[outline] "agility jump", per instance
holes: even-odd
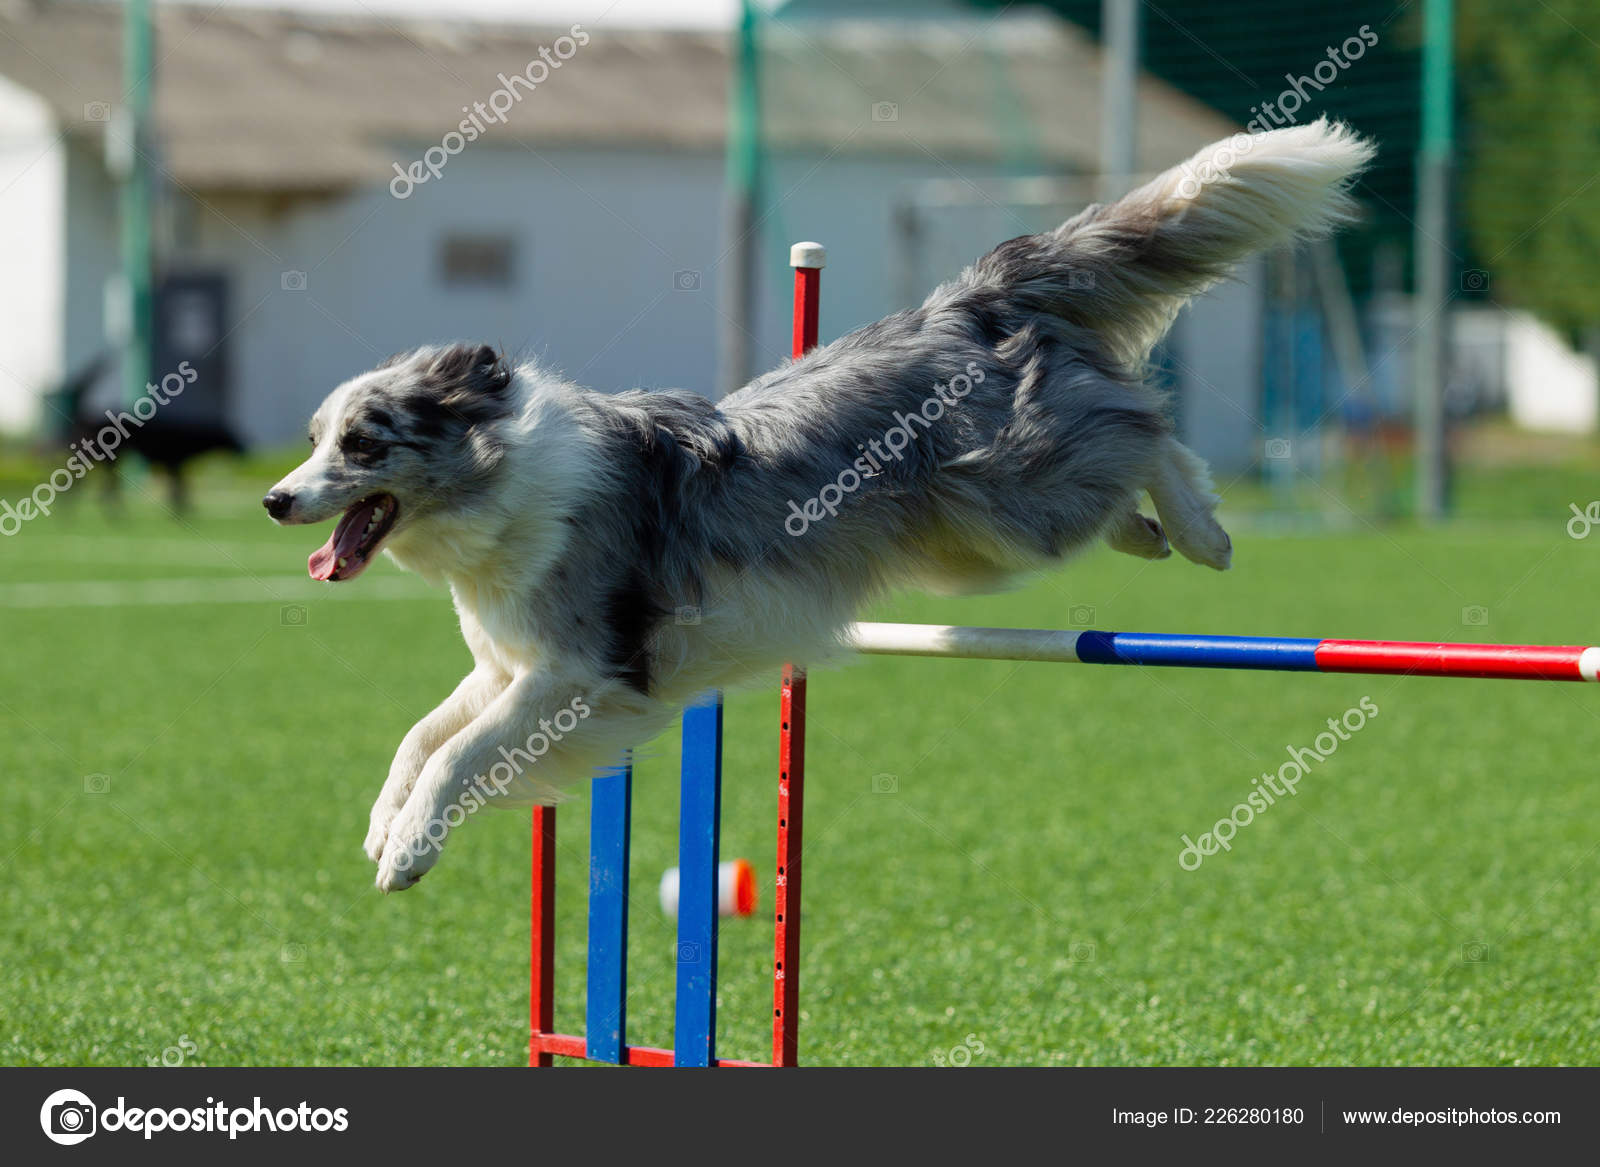
[[[631,766],[595,779],[592,788],[586,1034],[554,1032],[554,961],[556,810],[534,808],[529,1065],[550,1066],[554,1055],[632,1066],[793,1066],[798,1064],[799,991],[806,680],[803,670],[789,665],[781,681],[771,1060],[723,1059],[716,1049],[718,894],[723,706],[717,693],[684,711],[681,783],[677,971],[673,1050],[626,1044],[627,928],[631,810]],[[1600,646],[1533,646],[995,628],[859,622],[849,630],[852,647],[864,654],[1114,665],[1592,682],[1600,679]],[[790,250],[795,276],[793,352],[798,358],[817,343],[820,276],[826,257],[822,245],[801,242]]]

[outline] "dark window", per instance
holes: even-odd
[[[516,245],[512,237],[504,235],[462,235],[445,236],[440,251],[441,280],[446,284],[467,287],[506,287],[512,285]]]

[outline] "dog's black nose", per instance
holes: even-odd
[[[288,515],[293,503],[293,497],[290,493],[279,490],[273,490],[263,498],[262,503],[270,516],[274,519],[282,519]]]

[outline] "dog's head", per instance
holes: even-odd
[[[494,428],[513,413],[512,373],[504,359],[488,346],[461,344],[420,348],[398,356],[334,389],[314,415],[309,428],[311,456],[272,488],[262,503],[278,524],[315,524],[343,514],[327,543],[311,555],[307,566],[313,579],[343,581],[361,573],[391,535],[472,504],[504,453]]]

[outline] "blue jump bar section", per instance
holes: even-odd
[[[1275,638],[1084,631],[1079,637],[1075,649],[1080,660],[1091,663],[1289,671],[1317,671],[1316,650],[1321,640],[1300,638]]]
[[[718,942],[718,883],[723,708],[720,693],[711,693],[687,708],[683,716],[680,813],[679,890],[674,1064],[678,1066],[707,1067],[715,1065],[715,1020]]]
[[[588,911],[588,946],[585,1041],[587,1058],[620,1065],[625,1043],[629,874],[632,762],[593,780],[591,791],[590,854],[590,881]]]

